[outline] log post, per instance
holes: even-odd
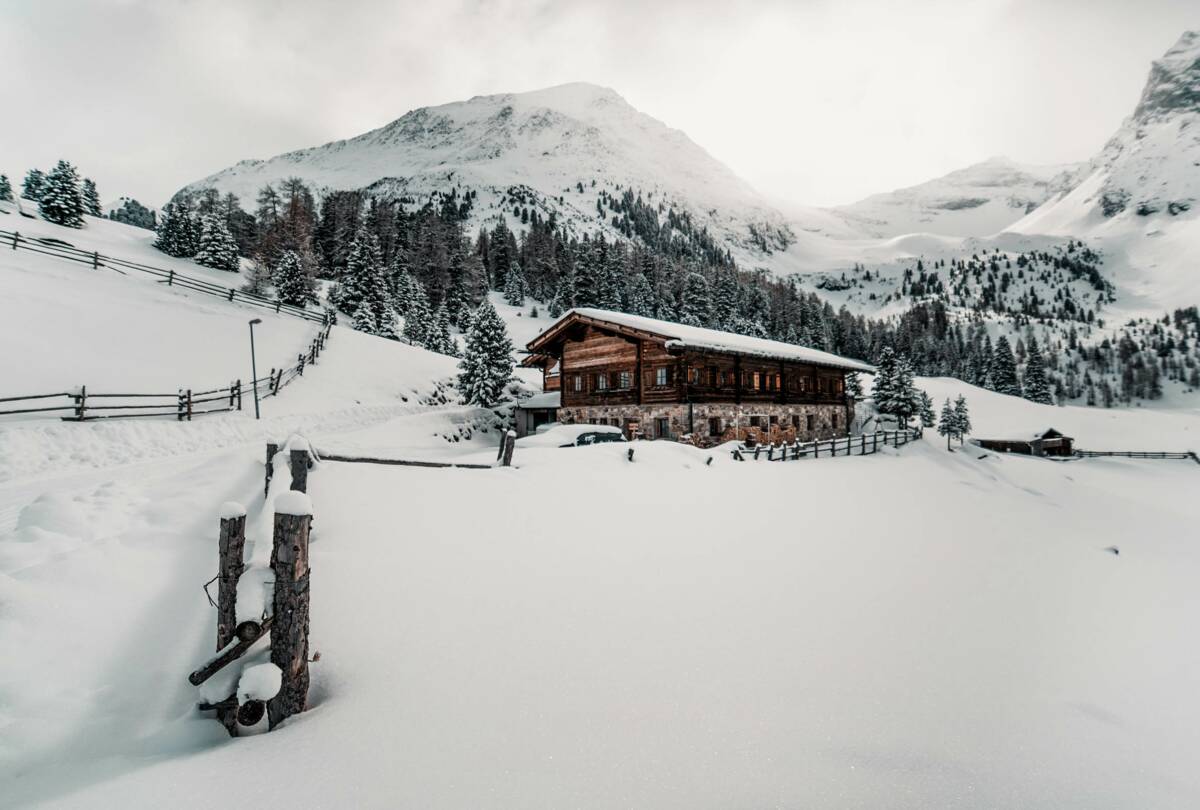
[[[515,446],[516,432],[510,429],[505,432],[503,443],[503,452],[501,462],[502,466],[507,467],[511,466]]]
[[[187,411],[187,421],[191,422],[193,413],[192,390],[188,388],[186,393],[187,401],[186,399]]]
[[[310,599],[308,553],[311,505],[306,494],[289,492],[277,498],[274,522],[274,544],[271,563],[275,579],[271,639],[271,662],[278,666],[282,674],[282,685],[279,693],[268,701],[269,725],[272,729],[288,717],[305,710],[309,683],[308,657],[309,603]]]
[[[301,449],[291,449],[289,457],[289,463],[292,480],[290,489],[304,493],[307,491],[307,476],[309,461],[309,454],[307,450]]]
[[[246,510],[239,504],[230,502],[221,506],[219,539],[218,606],[216,650],[220,651],[233,640],[237,623],[236,612],[236,594],[238,581],[244,570],[243,558],[245,539]]]
[[[83,421],[85,417],[86,401],[86,385],[80,386],[80,393],[78,397],[77,414],[79,421]]]
[[[274,457],[278,452],[278,445],[274,443],[267,443],[266,448],[265,483],[264,488],[264,498],[269,494],[269,488],[273,473],[273,461]]]

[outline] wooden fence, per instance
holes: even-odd
[[[1144,459],[1191,459],[1200,465],[1200,457],[1193,451],[1174,452],[1164,451],[1105,451],[1075,450],[1073,454],[1076,457],[1086,458],[1103,457],[1118,457]]]
[[[0,398],[0,416],[39,414],[51,415],[58,413],[63,421],[91,421],[101,419],[151,417],[172,417],[180,421],[191,421],[194,416],[242,410],[244,398],[252,397],[257,386],[260,398],[278,395],[281,389],[304,373],[305,368],[316,363],[331,333],[332,323],[328,319],[325,326],[310,344],[306,352],[298,354],[296,364],[287,368],[271,369],[267,375],[247,382],[235,379],[228,387],[206,390],[181,389],[174,393],[97,393],[82,385],[77,391]],[[62,399],[62,404],[46,404]]]
[[[229,301],[319,323],[327,323],[326,313],[289,304],[261,295],[236,289],[175,271],[79,249],[62,240],[22,236],[19,232],[0,229],[0,247],[23,250],[85,265],[94,269],[107,268],[123,274],[127,271],[142,273],[155,277],[159,283],[225,299]]]
[[[731,451],[733,458],[740,461],[745,460],[786,461],[813,458],[875,454],[882,446],[900,447],[923,436],[923,430],[920,426],[904,430],[884,431],[805,443],[796,442],[791,444],[757,445],[753,449],[742,444]]]

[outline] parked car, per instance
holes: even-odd
[[[569,447],[590,445],[605,442],[620,442],[626,440],[620,428],[608,425],[576,424],[555,424],[551,426],[540,426],[536,434],[518,439],[518,447]]]

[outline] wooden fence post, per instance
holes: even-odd
[[[267,704],[269,727],[273,729],[286,718],[305,709],[309,683],[308,660],[308,640],[310,597],[309,583],[310,577],[308,550],[312,507],[305,494],[287,493],[277,499],[274,521],[273,551],[271,563],[275,579],[271,636],[271,660],[282,672],[282,684],[280,690]]]
[[[307,475],[309,463],[309,454],[307,450],[301,449],[291,449],[289,457],[289,463],[292,480],[290,489],[304,493],[307,491]]]
[[[187,417],[187,421],[191,422],[193,413],[192,393],[192,389],[187,389],[186,396]]]
[[[78,395],[77,408],[77,417],[79,421],[83,421],[85,417],[86,401],[86,385],[80,386],[80,394]]]
[[[503,442],[503,453],[501,462],[503,467],[507,467],[511,466],[515,446],[516,432],[510,429],[506,431]]]
[[[98,252],[94,251],[92,257],[92,267],[94,270],[99,268],[99,256]]]
[[[238,411],[242,411],[242,383],[239,378],[236,382],[236,407]]]
[[[19,240],[20,236],[19,232],[14,231],[12,241],[12,250],[17,250]]]
[[[305,358],[303,354],[298,354],[298,372],[300,376],[303,376],[304,369],[305,363]]]
[[[167,280],[168,286],[172,286],[175,273],[173,269],[169,271],[168,279]]]
[[[240,504],[230,502],[223,505],[220,516],[217,631],[216,650],[220,651],[235,637],[236,621],[236,596],[237,582],[244,570],[243,557],[245,538],[246,511]]]
[[[278,451],[278,445],[274,443],[267,443],[266,448],[265,483],[264,488],[264,498],[269,492],[269,488],[273,473],[273,460]]]

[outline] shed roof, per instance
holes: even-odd
[[[576,308],[564,313],[561,319],[528,344],[529,351],[538,352],[558,329],[572,320],[585,320],[650,334],[665,340],[668,348],[676,347],[799,362],[849,371],[874,372],[874,368],[865,363],[807,347],[771,340],[607,310],[588,308]]]

